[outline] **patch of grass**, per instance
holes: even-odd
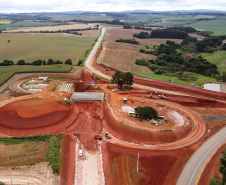
[[[219,65],[219,63],[224,62],[226,62],[226,51],[217,51],[213,53],[201,53],[201,56],[205,59],[214,64],[216,64],[219,69],[220,72],[226,71],[226,65]]]
[[[44,65],[40,66],[24,65],[20,65],[4,66],[0,66],[0,77],[1,75],[0,81],[0,85],[1,85],[6,81],[12,76],[16,73],[20,73],[37,72],[51,72],[66,73],[71,71],[72,67],[71,65],[57,64],[55,65]]]
[[[176,83],[180,84],[187,85],[191,86],[192,85],[191,82],[188,82],[180,80],[178,77],[174,77],[173,75],[173,77],[164,75],[159,75],[152,73],[143,74],[139,73],[133,73],[134,75],[152,79],[164,81]],[[217,81],[216,79],[209,77],[208,77],[194,73],[192,73],[195,78],[196,76],[197,80],[192,83],[196,83],[198,84],[204,81]]]
[[[172,129],[168,129],[164,130],[160,130],[160,131],[165,132],[172,132]]]

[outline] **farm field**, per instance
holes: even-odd
[[[11,23],[11,21],[3,21],[0,26],[0,30],[1,30],[5,31],[19,29],[17,28],[21,29],[21,27],[30,27],[45,26],[54,26],[61,25],[60,23],[48,22],[43,22],[29,21],[15,22]]]
[[[89,37],[73,36],[75,37],[67,36],[46,35],[14,34],[0,34],[0,48],[1,46],[0,55],[0,61],[3,61],[5,59],[12,60],[16,62],[21,59],[25,60],[25,62],[31,62],[38,59],[47,60],[51,58],[54,60],[60,60],[64,61],[70,58],[75,65],[79,59],[84,59],[84,54],[85,56],[86,51],[90,49],[96,38],[94,37]]]
[[[123,71],[129,71],[139,73],[150,73],[151,71],[149,68],[141,66],[136,65],[135,63],[136,59],[140,59],[143,58],[149,60],[157,58],[153,55],[151,55],[140,53],[140,49],[145,49],[144,45],[147,44],[152,45],[156,45],[165,44],[167,40],[171,40],[176,42],[177,43],[181,43],[182,40],[178,39],[141,39],[135,38],[136,41],[140,42],[140,45],[137,45],[125,43],[115,42],[115,40],[123,38],[124,39],[134,39],[133,34],[141,32],[141,30],[129,29],[118,28],[108,29],[106,36],[105,35],[105,40],[102,46],[102,51],[101,51],[97,61],[98,64],[103,64],[115,69],[117,69]]]
[[[75,29],[83,29],[91,27],[92,29],[95,25],[93,24],[73,24],[69,25],[60,25],[50,26],[46,25],[48,26],[42,25],[44,26],[40,25],[39,27],[35,27],[33,26],[32,28],[32,25],[28,27],[28,26],[25,28],[21,28],[20,26],[20,28],[15,30],[5,31],[6,32],[29,32],[33,31],[31,32],[40,31],[56,31],[60,30]]]
[[[13,74],[18,73],[36,72],[52,72],[65,73],[70,72],[72,68],[70,65],[58,64],[56,65],[46,65],[40,66],[24,65],[20,66],[22,65],[3,66],[0,66],[0,77],[1,75],[0,81],[0,85],[2,84],[12,76]]]

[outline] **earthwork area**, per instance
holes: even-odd
[[[226,105],[224,101],[213,101],[209,98],[198,95],[194,98],[194,91],[192,95],[187,94],[181,95],[167,93],[168,100],[164,100],[158,99],[158,95],[164,92],[159,92],[150,99],[146,96],[152,91],[137,88],[135,87],[129,91],[118,91],[116,86],[100,79],[90,74],[84,70],[81,76],[77,78],[62,75],[55,79],[51,75],[30,77],[24,79],[10,84],[11,90],[17,91],[9,99],[7,94],[2,94],[0,104],[0,127],[2,136],[18,136],[44,134],[52,134],[63,133],[64,137],[62,141],[61,184],[66,184],[69,182],[88,183],[95,179],[95,184],[124,184],[129,179],[136,184],[154,184],[165,185],[169,183],[175,184],[182,168],[191,155],[199,146],[203,141],[225,125]],[[136,106],[150,106],[156,109],[165,118],[157,120],[144,120],[140,118],[129,116],[128,112],[133,112]],[[90,100],[76,101],[69,101],[71,96],[74,91],[78,92],[99,93],[104,93],[104,101],[94,101]],[[139,171],[143,173],[136,173],[136,161],[138,151],[140,155]],[[22,160],[18,165],[30,164],[30,160]],[[105,138],[105,132],[109,132],[111,139]],[[83,155],[79,157],[79,150],[83,150]],[[41,90],[36,88],[45,84]],[[127,102],[123,103],[123,98],[127,98]],[[26,169],[28,174],[33,173]],[[212,120],[210,116],[215,116]],[[179,92],[183,87],[181,85]],[[98,138],[102,138],[101,142]],[[27,147],[27,151],[31,148]],[[201,104],[195,102],[202,102]],[[159,171],[163,173],[156,173]]]

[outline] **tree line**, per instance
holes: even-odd
[[[141,32],[133,35],[133,37],[136,37],[141,39],[154,38],[168,38],[179,39],[183,39],[187,37],[188,35],[188,33],[184,31],[176,30],[160,29],[155,29],[157,30],[152,30],[152,32],[151,33],[145,32]]]
[[[140,43],[134,39],[119,39],[115,41],[118,42],[129,43],[139,45]]]
[[[54,61],[53,59],[44,60],[38,59],[40,60],[36,60],[31,63],[27,63],[23,60],[18,60],[16,64],[15,62],[15,65],[45,65],[60,64],[65,64],[72,65],[72,60],[70,59],[65,60],[64,62],[59,60]],[[3,60],[3,62],[0,62],[0,66],[5,66],[14,65],[14,61],[12,60]]]

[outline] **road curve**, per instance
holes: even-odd
[[[182,172],[178,180],[177,185],[182,185],[180,184],[187,185],[195,185],[196,183],[196,181],[200,173],[206,162],[211,156],[222,144],[226,142],[226,127],[225,127],[222,129],[205,142],[193,155],[187,163]]]

